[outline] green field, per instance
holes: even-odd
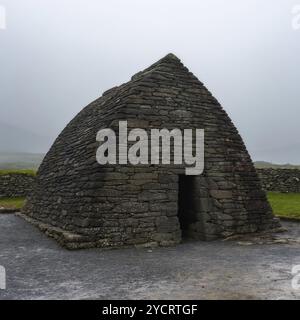
[[[268,199],[273,209],[275,215],[281,217],[299,218],[300,220],[300,193],[284,193],[268,192]]]
[[[25,198],[23,197],[20,197],[16,198],[4,198],[0,199],[0,207],[2,207],[8,209],[18,209],[22,208],[23,204],[24,204]]]
[[[0,168],[0,175],[15,174],[15,173],[20,174],[25,174],[35,176],[36,174],[36,170],[30,169],[21,169],[5,170],[1,170]]]

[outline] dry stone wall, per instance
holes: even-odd
[[[0,175],[0,198],[13,197],[24,197],[28,195],[31,191],[35,180],[35,176],[29,174],[17,173],[8,173],[10,174],[6,174]]]
[[[268,168],[266,169],[257,169],[258,174],[262,184],[263,189],[268,191],[285,192],[292,192],[296,193],[300,192],[300,170],[296,169],[274,169]]]
[[[265,191],[286,192],[291,192],[300,193],[300,170],[296,169],[277,169],[265,168],[263,169],[256,169],[261,182],[262,186]],[[15,173],[11,174],[0,175],[0,198],[13,197],[20,197],[27,196],[33,188],[33,185],[35,181],[35,176],[28,174],[19,174]]]

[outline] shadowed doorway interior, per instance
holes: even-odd
[[[182,233],[182,238],[185,239],[195,238],[195,224],[197,221],[197,210],[196,206],[197,202],[195,180],[194,176],[183,175],[179,175],[179,180],[178,203],[178,215],[180,226]]]

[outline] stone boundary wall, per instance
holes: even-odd
[[[266,168],[262,169],[256,169],[262,184],[263,189],[267,191],[288,192],[300,192],[300,170],[296,169],[275,169]],[[32,190],[33,184],[35,180],[35,176],[29,174],[19,173],[9,173],[4,175],[0,175],[0,198],[11,197],[18,197],[27,196],[30,191]]]
[[[268,168],[264,169],[256,169],[262,184],[263,189],[267,191],[288,192],[300,193],[300,170],[296,169],[275,169]]]
[[[0,198],[13,197],[22,197],[27,196],[32,189],[35,180],[35,176],[29,174],[21,173],[9,173],[5,174],[1,174],[0,177]]]

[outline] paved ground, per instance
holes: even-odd
[[[288,243],[264,244],[251,244],[251,242],[229,241],[199,242],[188,242],[172,248],[158,248],[151,250],[130,248],[132,249],[105,250],[93,249],[77,251],[68,251],[58,246],[54,240],[48,238],[35,228],[16,216],[3,214],[0,218],[0,264],[6,268],[7,278],[7,290],[0,290],[0,299],[141,299],[145,298],[154,299],[300,299],[300,290],[293,290],[291,284],[291,269],[293,265],[300,264],[300,224],[288,222],[283,225],[290,230],[281,236],[296,240]]]

